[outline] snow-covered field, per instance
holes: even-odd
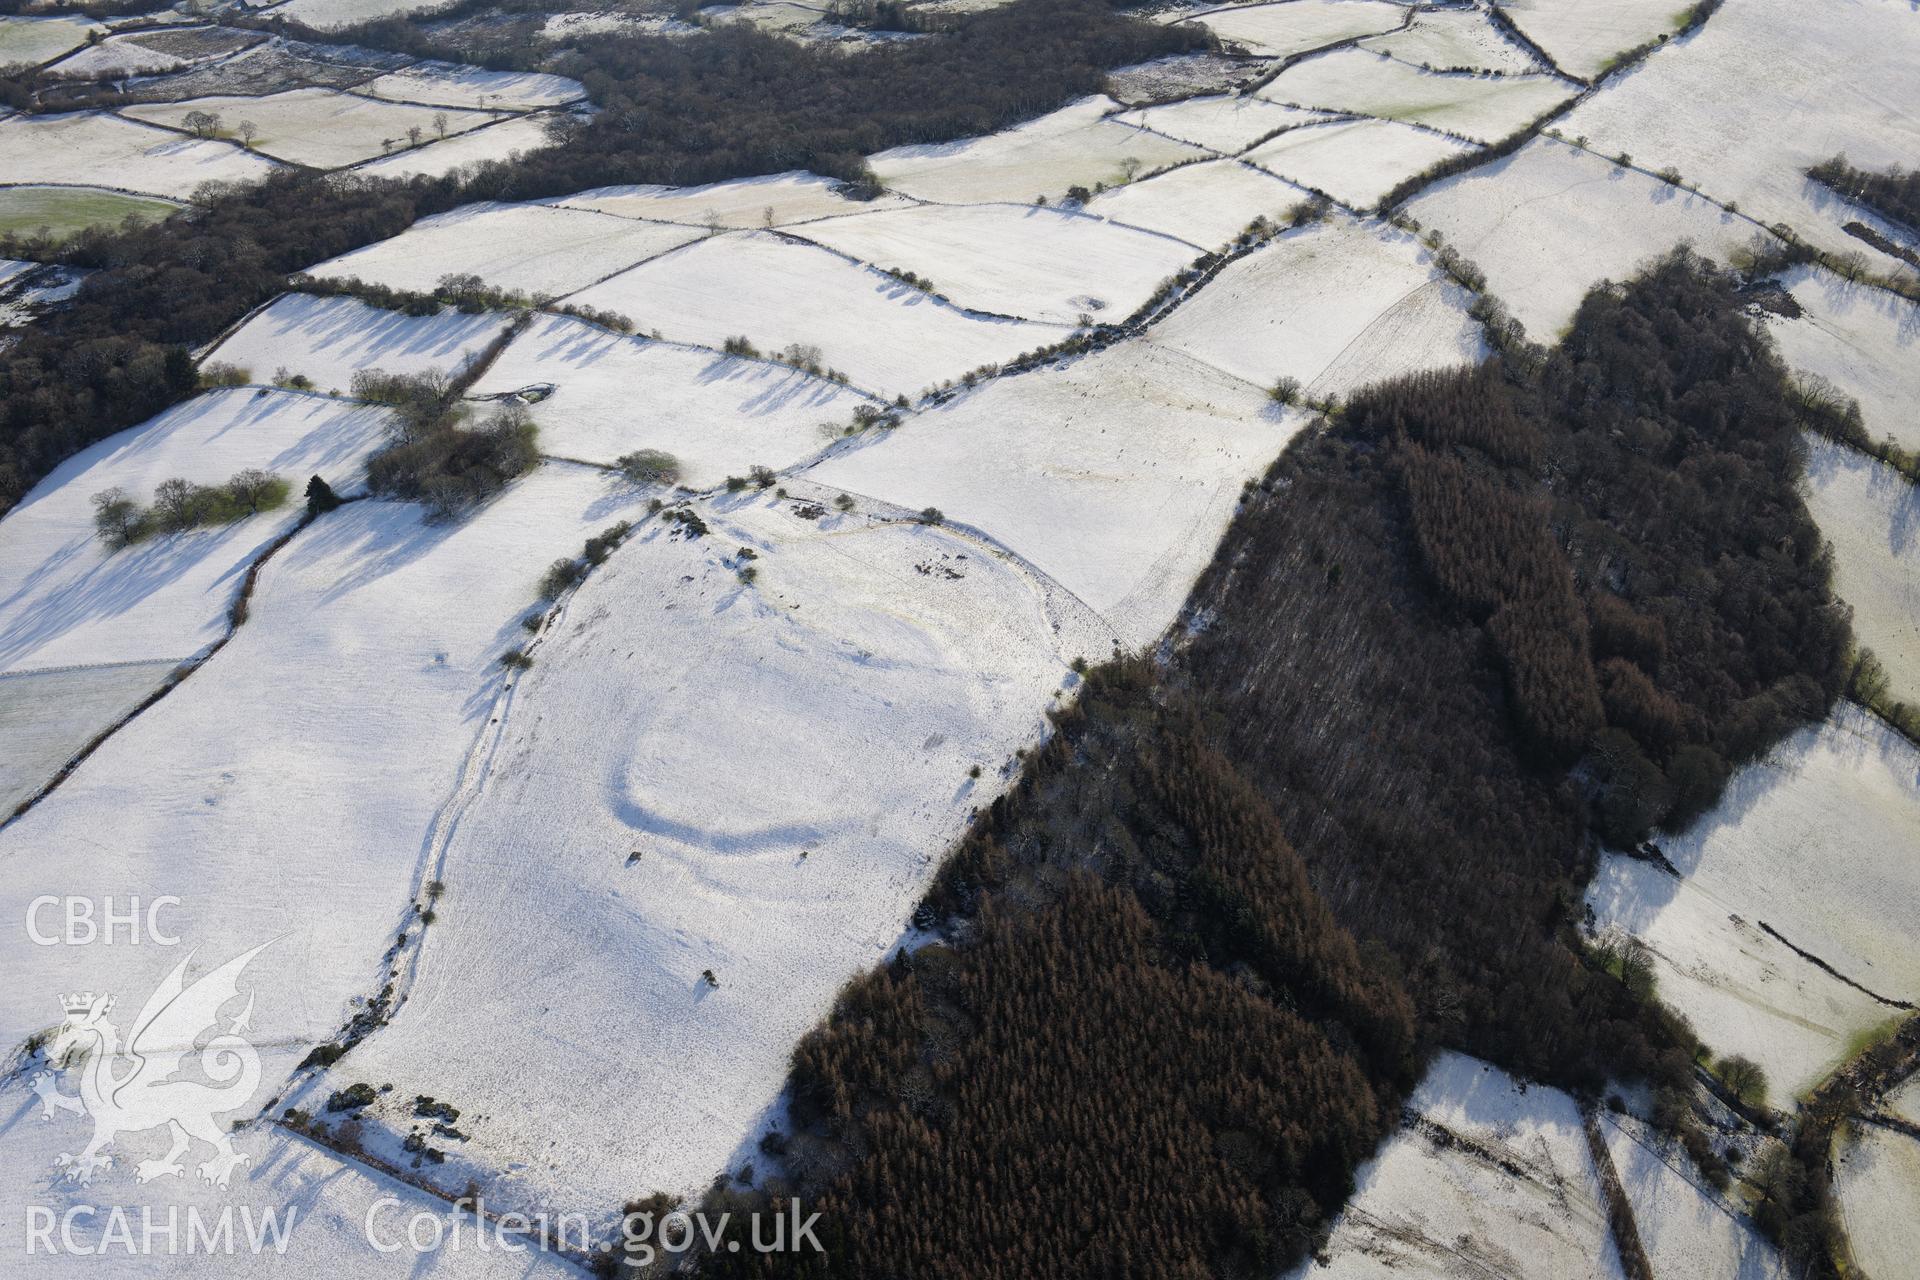
[[[413,316],[379,309],[348,297],[322,297],[294,293],[283,295],[254,316],[205,356],[205,362],[231,364],[249,372],[253,382],[266,383],[281,369],[308,377],[318,390],[348,392],[354,372],[375,367],[388,373],[459,372],[508,327],[510,317],[502,313],[470,315],[448,308],[434,316]]]
[[[7,16],[0,16],[0,66],[43,64],[84,44],[92,32],[103,32],[107,29],[86,16]]]
[[[0,674],[0,737],[8,746],[0,757],[0,820],[42,787],[75,754],[158,687],[175,663],[166,660]]]
[[[149,47],[136,35],[120,35],[101,40],[66,57],[48,69],[47,74],[58,79],[106,80],[168,72],[188,66],[193,60],[175,52]]]
[[[1148,340],[1176,349],[1259,387],[1270,387],[1282,376],[1296,378],[1310,394],[1343,396],[1365,383],[1421,369],[1476,362],[1485,353],[1479,327],[1466,313],[1469,296],[1438,273],[1425,249],[1410,235],[1338,216],[1278,237],[1267,246],[1229,264],[1209,285],[1149,331]]]
[[[1541,137],[1507,157],[1438,184],[1409,203],[1407,213],[1434,230],[1485,271],[1489,292],[1503,301],[1537,341],[1551,343],[1571,320],[1586,292],[1602,279],[1626,280],[1642,265],[1684,241],[1704,255],[1722,260],[1757,234],[1754,226],[1700,197],[1560,142]]]
[[[381,156],[355,166],[354,172],[371,177],[401,179],[422,175],[439,178],[457,168],[489,161],[500,161],[555,145],[546,132],[546,117],[539,116],[510,118],[455,136]]]
[[[1029,205],[1041,197],[1055,202],[1074,186],[1118,185],[1134,173],[1145,173],[1184,160],[1205,157],[1209,152],[1104,118],[1120,106],[1108,97],[1094,96],[997,134],[943,144],[903,146],[869,157],[870,168],[882,183],[912,197],[942,203],[998,201]]]
[[[657,330],[666,338],[718,348],[730,337],[745,336],[763,353],[774,354],[794,345],[817,349],[821,365],[843,372],[855,388],[886,397],[916,396],[935,385],[1057,341],[1069,331],[1064,327],[974,315],[820,247],[791,241],[768,232],[737,232],[714,237],[630,270],[573,296],[571,302],[630,315],[644,332]]]
[[[796,224],[823,218],[911,206],[908,200],[891,192],[864,203],[838,194],[839,183],[801,170],[787,173],[691,187],[634,186],[596,189],[545,202],[630,217],[678,222],[701,227],[745,229]]]
[[[1285,0],[1281,3],[1229,6],[1204,13],[1192,19],[1213,31],[1222,41],[1258,54],[1288,55],[1328,46],[1351,38],[1390,31],[1405,25],[1411,13],[1408,8],[1381,0]]]
[[[1847,1128],[1837,1135],[1834,1148],[1834,1187],[1841,1217],[1855,1260],[1864,1274],[1875,1278],[1911,1275],[1916,1258],[1920,1258],[1920,1138],[1861,1123]]]
[[[1499,30],[1479,9],[1438,9],[1417,13],[1406,29],[1360,41],[1361,48],[1388,53],[1404,62],[1436,70],[1471,68],[1510,74],[1547,69],[1526,49]]]
[[[272,8],[273,13],[323,31],[335,30],[386,17],[445,7],[447,0],[288,0]]]
[[[855,408],[870,401],[838,385],[777,364],[726,356],[709,350],[616,335],[572,319],[542,316],[507,348],[472,389],[472,395],[495,395],[545,384],[554,390],[531,409],[541,429],[540,447],[546,454],[606,464],[629,452],[652,448],[670,453],[682,463],[681,483],[701,488],[718,485],[729,475],[746,475],[755,464],[781,470],[820,451],[828,443],[827,428],[837,434],[852,422]]]
[[[1792,1274],[1784,1258],[1697,1173],[1685,1151],[1633,1117],[1601,1112],[1600,1121],[1610,1157],[1634,1211],[1635,1226],[1657,1277],[1715,1277],[1721,1280],[1785,1280]]]
[[[324,278],[358,278],[400,289],[431,291],[446,274],[475,274],[494,287],[549,297],[567,295],[698,237],[698,230],[626,220],[588,210],[536,205],[481,203],[423,219],[399,235],[311,267],[310,274]]]
[[[1134,313],[1166,279],[1199,255],[1199,245],[1067,211],[993,205],[960,207],[927,206],[833,219],[799,228],[795,234],[883,269],[905,269],[931,281],[933,290],[963,308],[1072,325],[1083,315],[1114,323]]]
[[[1860,642],[1875,652],[1888,674],[1892,696],[1920,707],[1920,490],[1886,465],[1849,448],[1808,436],[1807,506],[1834,550],[1834,592],[1853,609],[1853,629]]]
[[[1675,0],[1609,0],[1601,5],[1588,0],[1495,0],[1517,28],[1554,59],[1555,63],[1568,73],[1590,79],[1608,67],[1618,55],[1676,29],[1688,6]]]
[[[252,146],[260,153],[296,164],[328,169],[348,166],[409,144],[409,130],[417,129],[425,140],[439,136],[439,121],[444,117],[449,135],[463,133],[499,118],[495,113],[381,101],[328,89],[304,88],[258,97],[214,96],[173,103],[138,104],[122,109],[125,116],[182,129],[186,115],[201,111],[219,116],[223,130],[233,134],[249,121],[259,129]]]
[[[626,1200],[658,1190],[695,1194],[747,1160],[781,1111],[791,1052],[845,981],[889,954],[947,848],[1014,773],[1079,659],[1151,648],[1175,621],[1241,496],[1312,415],[1269,398],[1280,377],[1318,397],[1486,354],[1468,302],[1413,235],[1338,210],[1230,262],[1143,336],[973,386],[969,375],[1068,338],[1081,316],[1118,322],[1192,259],[1317,190],[1364,210],[1405,178],[1511,132],[1574,93],[1473,7],[1291,0],[1169,13],[1263,56],[1198,55],[1119,82],[1207,95],[1141,108],[1096,95],[995,135],[871,156],[885,194],[863,203],[804,170],[690,188],[606,187],[524,204],[471,204],[312,269],[423,292],[450,274],[631,317],[639,337],[538,313],[468,391],[477,400],[528,390],[545,463],[459,523],[427,524],[419,507],[362,499],[318,519],[267,561],[232,639],[0,835],[0,918],[22,919],[39,895],[181,897],[167,921],[210,964],[271,939],[252,971],[270,1088],[389,981],[401,999],[392,1019],[288,1101],[310,1109],[350,1082],[391,1087],[366,1111],[367,1148],[453,1193],[473,1179],[496,1208],[579,1210],[604,1229]],[[347,400],[246,387],[205,394],[69,460],[0,524],[0,816],[217,638],[248,567],[295,519],[309,473],[352,495],[390,416]],[[1667,999],[1717,1052],[1758,1059],[1780,1105],[1897,1012],[1872,994],[1919,1000],[1920,750],[1846,705],[1736,775],[1720,807],[1663,847],[1682,875],[1608,854],[1587,897],[1600,927],[1645,938]],[[1729,0],[1703,32],[1611,82],[1558,127],[1650,170],[1673,164],[1712,195],[1846,251],[1845,208],[1798,173],[1836,150],[1871,168],[1920,154],[1910,0]],[[1622,1277],[1574,1100],[1455,1054],[1441,1054],[1304,1277]],[[1601,156],[1544,139],[1427,192],[1408,211],[1475,262],[1537,338],[1552,340],[1585,290],[1685,240],[1721,259],[1754,235],[1750,221]],[[575,79],[392,61],[367,85],[126,107],[169,124],[208,109],[290,162],[404,179],[546,145],[545,120],[585,92]],[[362,1223],[379,1195],[444,1218],[446,1206],[262,1124],[240,1136],[257,1161],[238,1202],[299,1205],[308,1228],[283,1259],[150,1259],[127,1274],[544,1277],[537,1257],[374,1251]],[[1816,441],[1808,502],[1837,549],[1836,588],[1905,697],[1920,702],[1920,505],[1888,470]],[[455,369],[507,329],[507,314],[411,316],[295,293],[258,312],[204,357],[345,391],[356,369]],[[99,114],[0,119],[0,181],[98,184],[171,195],[271,170],[268,157]],[[1870,430],[1915,444],[1917,308],[1804,269],[1786,279],[1805,316],[1768,321],[1789,363],[1861,397]],[[1780,1262],[1633,1119],[1604,1115],[1600,1117],[1659,1275],[1776,1280]],[[0,1047],[54,1024],[62,990],[113,990],[131,1011],[185,949],[40,947],[0,932]],[[169,476],[216,483],[251,465],[286,475],[296,496],[281,512],[105,553],[88,497],[115,484],[143,502]],[[1920,1144],[1878,1130],[1840,1155],[1840,1190],[1858,1254],[1881,1277],[1910,1259]],[[1684,0],[1511,0],[1510,13],[1575,74],[1673,22]],[[17,1081],[0,1086],[0,1205],[72,1201],[49,1162],[83,1136],[77,1118],[42,1127]],[[640,448],[674,454],[705,536],[663,517],[606,465]],[[636,531],[532,632],[542,571],[621,519]],[[292,0],[271,12],[333,29],[443,0]],[[462,1108],[442,1166],[403,1153],[418,1093]],[[778,1],[703,16],[821,34],[818,10]],[[0,51],[80,42],[87,25],[6,19]],[[960,382],[959,393],[848,435],[856,411]],[[123,1160],[105,1189],[120,1203],[178,1201],[171,1187],[138,1190]],[[548,24],[684,30],[668,19],[585,13]],[[717,491],[759,465],[786,490]],[[1240,92],[1290,53],[1308,55],[1255,94]],[[68,62],[118,66],[119,37]],[[19,1246],[18,1215],[0,1214],[0,1255]],[[1070,187],[1105,188],[1079,209],[1060,207]],[[880,270],[925,276],[940,299]],[[721,354],[742,337],[768,359]],[[1888,1105],[1920,1112],[1920,1084]]]
[[[1258,217],[1278,224],[1294,206],[1309,198],[1307,192],[1254,166],[1230,158],[1188,165],[1105,192],[1086,204],[1087,213],[1176,236],[1202,248],[1217,249],[1241,233]]]
[[[1123,113],[1114,118],[1219,153],[1236,154],[1279,130],[1330,119],[1326,113],[1292,108],[1260,97],[1229,94],[1197,97]]]
[[[1401,180],[1422,172],[1439,161],[1474,149],[1468,144],[1435,133],[1391,121],[1361,120],[1293,129],[1247,152],[1245,159],[1298,184],[1324,192],[1332,198],[1357,209],[1371,208]]]
[[[1920,1074],[1910,1078],[1904,1086],[1888,1094],[1882,1101],[1887,1110],[1911,1123],[1920,1124]]]
[[[475,67],[441,62],[422,62],[399,72],[380,76],[359,86],[358,92],[392,100],[443,106],[496,110],[528,110],[573,102],[586,96],[584,88],[578,81],[562,76],[523,72],[491,71]]]
[[[1566,1093],[1541,1086],[1529,1086],[1482,1062],[1449,1051],[1440,1055],[1406,1105],[1418,1119],[1401,1129],[1356,1174],[1356,1192],[1334,1224],[1323,1265],[1309,1260],[1291,1274],[1290,1280],[1451,1280],[1494,1276],[1565,1280],[1622,1280],[1624,1273],[1608,1229],[1606,1209],[1575,1102]]]
[[[1847,1055],[1849,1040],[1897,1015],[1899,1011],[1837,980],[1782,943],[1810,953],[1878,996],[1911,1001],[1920,996],[1920,957],[1911,944],[1911,922],[1920,912],[1920,868],[1915,865],[1913,834],[1920,826],[1920,753],[1882,722],[1844,703],[1825,723],[1801,730],[1734,776],[1719,806],[1682,835],[1657,841],[1681,874],[1679,880],[1649,862],[1607,853],[1586,895],[1601,930],[1620,929],[1644,940],[1655,954],[1661,1000],[1685,1015],[1715,1055],[1743,1054],[1766,1069],[1774,1100],[1784,1100],[1815,1082]]]
[[[254,181],[275,169],[273,162],[225,141],[196,139],[94,111],[45,116],[0,118],[0,172],[9,183],[84,185],[178,198],[189,197],[200,184],[211,181]]]
[[[1549,75],[1495,76],[1431,73],[1380,53],[1353,47],[1297,63],[1259,91],[1262,98],[1298,106],[1349,112],[1422,125],[1490,143],[1508,136],[1575,95],[1576,86]]]
[[[758,495],[701,507],[711,533],[687,539],[660,520],[643,527],[568,602],[543,641],[462,808],[441,874],[447,888],[419,959],[417,983],[396,1017],[332,1071],[322,1088],[392,1081],[394,1101],[428,1093],[462,1108],[462,1142],[430,1176],[456,1189],[474,1175],[492,1202],[587,1210],[603,1220],[642,1190],[696,1191],[752,1153],[784,1084],[792,1044],[823,1015],[840,985],[891,951],[944,848],[999,785],[998,768],[1039,735],[1049,695],[1072,681],[1067,663],[1103,639],[1092,619],[1013,560],[962,534]],[[757,552],[751,585],[738,577],[741,546]]]
[[[1260,391],[1174,353],[1131,342],[1073,362],[997,382],[915,418],[884,436],[855,442],[810,471],[810,478],[913,510],[934,506],[951,519],[979,528],[1021,554],[1096,610],[1111,628],[1111,643],[1132,649],[1148,645],[1171,623],[1233,513],[1243,482],[1258,477],[1306,418],[1274,407]]]
[[[255,1045],[305,1046],[332,1038],[355,998],[379,990],[384,952],[410,918],[433,826],[506,682],[498,656],[525,638],[520,626],[545,566],[609,523],[644,512],[641,495],[588,468],[556,464],[539,468],[461,524],[427,526],[419,507],[372,500],[347,505],[303,531],[262,568],[246,625],[193,675],[108,740],[60,788],[0,834],[0,909],[17,921],[39,895],[180,897],[165,922],[213,964],[270,941],[248,971],[257,995],[252,1023]],[[132,1009],[182,957],[164,946],[37,947],[14,928],[0,937],[9,981],[0,993],[0,1039],[9,1045],[59,1020],[53,994],[84,989],[120,992]]]
[[[1913,8],[1904,0],[1739,0],[1727,4],[1694,36],[1666,45],[1564,117],[1558,126],[1568,137],[1589,136],[1594,147],[1610,155],[1627,152],[1636,164],[1655,171],[1670,166],[1705,193],[1769,224],[1786,221],[1811,243],[1837,253],[1863,250],[1879,270],[1906,269],[1841,231],[1842,223],[1857,218],[1899,241],[1911,238],[1804,178],[1805,168],[1843,151],[1857,167],[1879,170],[1910,163],[1920,150],[1920,78],[1912,74]],[[1563,0],[1569,8],[1593,9],[1577,0]]]
[[[190,657],[226,631],[226,614],[246,565],[297,517],[299,489],[316,472],[343,491],[352,489],[362,458],[382,439],[385,411],[289,392],[236,389],[204,394],[84,451],[60,466],[0,522],[0,671]],[[250,466],[273,470],[294,485],[296,500],[281,510],[229,525],[157,536],[112,553],[94,535],[91,495],[115,486],[140,503],[150,502],[157,484],[174,476],[213,485]]]
[[[1920,450],[1920,307],[1887,291],[1855,285],[1814,266],[1790,270],[1781,280],[1805,313],[1794,320],[1768,314],[1765,323],[1790,369],[1824,377],[1861,405],[1866,430],[1873,439],[1891,438],[1908,450]]]

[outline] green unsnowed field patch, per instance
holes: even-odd
[[[0,235],[34,235],[44,230],[58,240],[92,227],[116,226],[129,216],[150,223],[164,218],[180,207],[168,201],[85,187],[20,186],[0,189]]]

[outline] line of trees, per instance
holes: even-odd
[[[229,523],[283,506],[291,489],[285,478],[261,469],[249,468],[235,473],[225,484],[210,486],[175,477],[159,483],[149,506],[142,506],[117,485],[91,495],[96,533],[111,550],[118,550],[154,535]]]
[[[1893,222],[1920,234],[1920,170],[1908,171],[1898,166],[1880,173],[1856,169],[1842,153],[1808,169],[1808,176],[1832,189],[1845,198],[1866,206]]]

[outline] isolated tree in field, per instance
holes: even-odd
[[[185,128],[198,137],[209,138],[216,136],[220,129],[221,117],[216,113],[200,110],[187,112],[182,121]]]
[[[316,516],[332,510],[341,505],[341,500],[324,479],[316,474],[310,478],[305,490],[307,508],[310,514]]]
[[[1135,156],[1125,156],[1121,162],[1121,170],[1126,182],[1131,182],[1136,178],[1142,167],[1142,162]]]
[[[265,506],[277,505],[276,498],[284,499],[286,483],[271,472],[256,468],[249,468],[238,472],[228,480],[227,490],[237,505],[245,507],[249,514],[257,513]]]
[[[96,532],[111,549],[119,549],[137,540],[142,529],[141,509],[118,486],[95,493],[91,499],[95,512],[94,519]]]
[[[1638,939],[1629,939],[1620,956],[1620,974],[1622,983],[1636,999],[1644,1000],[1652,998],[1656,983],[1652,951]]]
[[[423,130],[417,125],[409,127],[407,134],[408,140],[410,145],[416,147],[420,145],[424,135]]]
[[[669,485],[677,482],[681,474],[680,462],[672,454],[659,450],[648,449],[631,452],[617,458],[616,464],[626,479],[635,484],[646,485],[652,484]]]
[[[241,120],[236,128],[236,134],[245,146],[251,148],[259,132],[257,125],[249,120]]]
[[[160,528],[171,531],[190,527],[196,523],[198,500],[197,487],[187,480],[175,477],[164,481],[156,488],[152,509],[154,518]]]
[[[1765,1103],[1767,1087],[1764,1071],[1757,1063],[1741,1055],[1732,1055],[1720,1061],[1718,1073],[1724,1085],[1742,1102],[1750,1106],[1761,1106]]]
[[[436,112],[432,119],[433,126],[438,136],[443,139],[448,135],[449,121],[446,112]]]

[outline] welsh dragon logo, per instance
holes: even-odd
[[[71,1181],[84,1184],[113,1161],[106,1151],[119,1135],[168,1127],[173,1145],[162,1158],[139,1161],[134,1170],[140,1182],[184,1173],[181,1160],[196,1139],[214,1149],[211,1157],[198,1165],[198,1176],[224,1189],[234,1169],[251,1158],[235,1150],[226,1124],[216,1117],[244,1108],[257,1090],[261,1075],[258,1051],[240,1034],[249,1027],[253,995],[225,1029],[197,1048],[196,1040],[210,1028],[217,1032],[220,1008],[239,995],[238,978],[268,943],[243,953],[187,985],[185,978],[191,954],[168,975],[142,1006],[124,1045],[109,1014],[115,1003],[111,996],[88,993],[61,998],[65,1018],[46,1055],[51,1063],[67,1062],[71,1051],[80,1051],[78,1096],[61,1093],[53,1072],[41,1071],[32,1082],[48,1121],[61,1111],[87,1115],[95,1124],[91,1140],[79,1154],[63,1153],[53,1161]],[[192,1055],[207,1081],[176,1078]]]

